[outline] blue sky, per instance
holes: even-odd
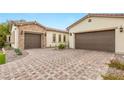
[[[56,28],[65,29],[65,28],[73,23],[79,19],[86,15],[87,14],[81,13],[1,13],[0,16],[0,22],[6,22],[8,20],[18,20],[23,19],[29,21],[33,21],[35,20],[40,23],[47,26]]]

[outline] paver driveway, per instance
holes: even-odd
[[[114,55],[115,54],[104,52],[91,51],[83,50],[75,50],[71,49],[63,50],[45,49],[33,49],[31,50],[25,50],[30,54],[25,57],[21,59],[8,63],[4,65],[0,65],[0,79],[14,79],[21,80],[34,79],[34,80],[38,79],[42,80],[43,79],[48,79],[52,80],[53,79],[57,80],[60,79],[64,80],[71,79],[71,80],[74,79],[78,80],[79,79],[102,79],[101,76],[101,74],[105,73],[108,67],[104,64],[107,63]]]

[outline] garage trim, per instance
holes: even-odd
[[[78,33],[85,33],[88,32],[86,33],[91,32],[96,32],[105,31],[114,30],[118,28],[119,27],[112,27],[110,28],[106,28],[100,29],[88,30],[82,31],[74,32],[75,34]]]

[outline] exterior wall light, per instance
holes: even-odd
[[[21,35],[23,35],[23,30],[21,30]]]
[[[92,20],[93,19],[89,19],[88,22],[91,22]]]
[[[121,26],[120,28],[120,32],[123,32],[123,27]]]
[[[72,33],[70,33],[70,36],[72,36]]]

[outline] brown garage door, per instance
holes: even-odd
[[[75,48],[78,49],[83,49],[96,50],[107,51],[114,52],[115,50],[115,32],[114,30],[111,30],[107,31],[91,32],[83,33],[79,33],[75,34]]]
[[[37,34],[25,33],[25,49],[37,48],[41,48],[41,35],[39,34]]]

